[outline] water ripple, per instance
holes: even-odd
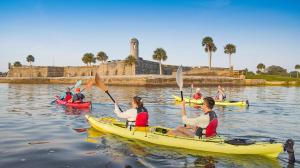
[[[73,109],[50,103],[55,95],[59,94],[58,90],[63,90],[68,85],[41,85],[19,84],[0,84],[0,131],[1,135],[0,142],[0,167],[75,167],[180,167],[256,167],[287,167],[287,155],[282,153],[278,159],[272,160],[257,156],[241,156],[210,153],[164,147],[126,139],[117,136],[101,133],[89,128],[90,127],[83,116],[88,113],[99,117],[104,116],[116,117],[113,111],[114,107],[109,97],[93,86],[92,91],[85,92],[87,99],[93,102],[93,109]],[[295,141],[296,158],[300,157],[299,153],[300,133],[299,123],[300,115],[299,111],[300,107],[300,88],[294,87],[226,87],[227,97],[238,100],[250,100],[250,108],[238,107],[214,107],[219,117],[219,127],[218,132],[224,136],[246,138],[265,141],[272,139],[282,141],[292,137]],[[180,110],[180,104],[175,104],[172,95],[179,95],[178,87],[165,88],[136,87],[109,87],[111,93],[119,103],[122,109],[127,109],[132,96],[138,95],[142,97],[149,112],[151,125],[159,125],[169,127],[174,127],[181,125]],[[202,87],[202,91],[204,96],[213,96],[216,92],[216,87]],[[188,116],[197,116],[203,113],[194,107],[187,107]],[[190,88],[184,88],[185,97],[190,95]],[[300,167],[299,160],[295,166]]]

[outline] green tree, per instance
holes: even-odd
[[[230,70],[232,66],[231,63],[231,55],[235,53],[236,53],[236,46],[233,44],[227,44],[224,48],[224,53],[229,55],[229,68]]]
[[[22,65],[19,61],[15,61],[17,62],[14,62],[13,66],[16,67],[22,67]]]
[[[259,63],[257,66],[258,71],[256,72],[264,72],[265,68],[265,65],[263,63]]]
[[[266,70],[267,70],[267,74],[272,75],[280,75],[284,76],[287,75],[287,70],[279,66],[271,65],[273,66],[269,66]]]
[[[212,52],[214,52],[218,49],[217,48],[214,43],[212,38],[208,36],[206,37],[204,37],[202,41],[202,45],[204,48],[206,53],[207,52],[209,55],[209,69],[211,69],[212,56]]]
[[[82,60],[86,65],[87,63],[87,66],[92,64],[90,63],[95,63],[96,61],[95,56],[94,58],[94,54],[90,53],[85,53],[82,58]]]
[[[90,62],[95,64],[97,59],[95,58],[97,57],[93,57],[92,62]]]
[[[28,55],[26,58],[26,61],[29,62],[29,63],[31,67],[31,63],[35,61],[35,59],[32,55]]]
[[[157,48],[154,52],[153,56],[153,60],[155,60],[159,62],[160,70],[160,75],[162,75],[162,61],[168,60],[166,59],[168,58],[166,52],[163,48]]]
[[[125,65],[130,65],[132,69],[133,72],[133,67],[136,63],[136,61],[137,61],[135,57],[131,55],[129,55],[125,60]],[[133,74],[135,74],[134,72]]]
[[[97,53],[96,59],[101,62],[102,62],[102,65],[106,60],[107,62],[108,57],[106,53],[102,51],[101,51]]]
[[[295,64],[295,69],[297,72],[297,77],[298,79],[300,66],[298,63],[296,66]]]

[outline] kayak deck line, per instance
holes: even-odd
[[[207,138],[200,139],[197,137],[193,138],[189,138],[176,136],[170,136],[166,134],[166,131],[170,130],[170,128],[155,126],[149,127],[148,131],[132,130],[127,129],[124,123],[119,121],[113,118],[96,118],[89,115],[85,115],[85,117],[88,121],[91,126],[97,130],[101,132],[105,132],[120,136],[126,138],[139,140],[159,145],[180,148],[188,149],[193,150],[228,154],[249,155],[259,155],[271,158],[276,158],[283,150],[283,143],[255,142],[252,144],[244,144],[234,145],[227,142],[225,138],[219,136],[212,138],[205,139]]]

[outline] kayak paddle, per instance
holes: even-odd
[[[73,88],[77,88],[81,85],[82,81],[80,80],[78,80],[74,86],[69,89],[72,90]]]
[[[181,99],[183,102],[183,93],[182,89],[183,87],[183,81],[182,70],[182,66],[180,66],[177,71],[176,74],[176,81],[178,86],[179,86],[181,94]]]
[[[193,93],[193,81],[191,84],[191,90],[190,99],[192,99]],[[191,104],[191,101],[188,102]]]
[[[104,81],[103,83],[98,73],[96,73],[95,78],[95,82],[96,86],[107,94],[115,104],[115,101],[111,95],[110,94],[108,90],[108,88],[104,83]],[[121,108],[118,106],[118,108],[119,108],[121,112],[123,112]]]
[[[90,90],[91,89],[94,82],[94,80],[90,79],[92,80],[89,80],[82,90],[81,89],[80,93],[84,91],[85,90]]]

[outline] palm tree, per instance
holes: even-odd
[[[95,56],[94,58],[94,54],[90,53],[85,53],[82,58],[82,60],[86,65],[87,63],[87,66],[92,64],[90,63],[95,63],[96,61]]]
[[[28,61],[31,67],[31,63],[35,61],[35,59],[32,55],[28,55],[26,59],[27,63]]]
[[[231,63],[231,55],[235,53],[236,53],[236,46],[233,44],[227,44],[224,48],[224,53],[229,55],[229,68],[230,70],[232,66]]]
[[[257,66],[258,71],[263,72],[265,68],[265,65],[263,63],[259,63]]]
[[[14,62],[13,66],[16,67],[22,67],[22,65],[19,61],[15,61],[17,62]]]
[[[82,59],[83,63],[87,65],[88,67],[88,61],[86,56],[83,56]]]
[[[102,65],[106,60],[107,62],[108,57],[106,53],[102,51],[101,51],[97,53],[96,59],[101,62],[102,62]]]
[[[135,65],[137,60],[136,59],[134,56],[130,55],[125,59],[125,65],[130,65],[132,68],[132,72],[133,70],[133,65]]]
[[[153,59],[158,61],[159,62],[160,70],[160,75],[162,75],[162,61],[168,60],[166,59],[168,58],[166,52],[163,48],[158,48],[154,51],[153,58]]]
[[[97,59],[95,59],[97,58],[93,56],[91,63],[95,64]]]
[[[209,69],[211,69],[212,56],[212,52],[215,52],[217,49],[214,43],[212,38],[208,36],[206,37],[204,37],[202,41],[202,46],[205,47],[205,53],[206,51],[209,55]]]
[[[298,79],[300,66],[298,63],[296,66],[295,64],[295,69],[297,72],[297,77]]]

